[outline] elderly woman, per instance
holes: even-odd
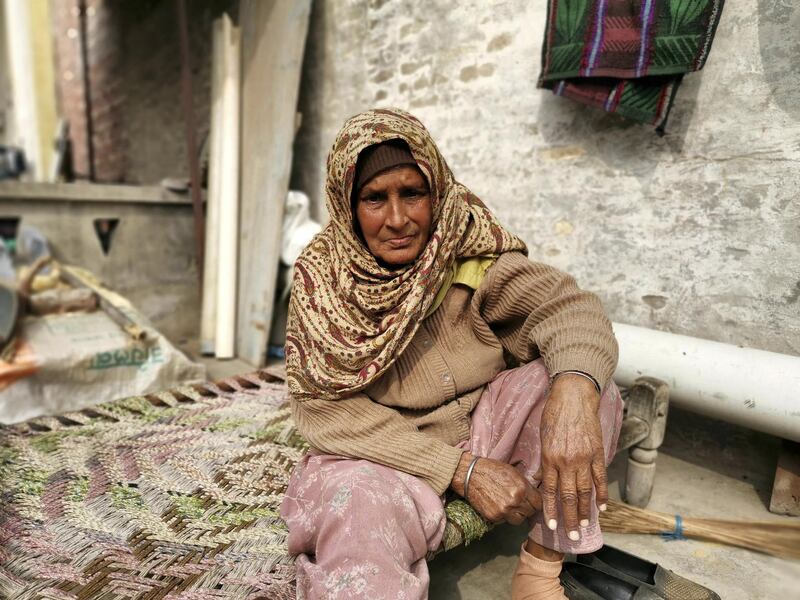
[[[429,584],[425,555],[439,546],[445,526],[444,495],[448,490],[463,497],[488,521],[530,525],[512,584],[512,598],[564,598],[558,577],[564,552],[587,553],[603,545],[597,517],[607,499],[606,466],[613,454],[621,421],[622,401],[611,379],[618,351],[609,321],[595,295],[579,289],[571,276],[527,258],[525,244],[502,226],[480,200],[456,180],[424,126],[410,114],[396,109],[367,111],[346,121],[328,157],[326,195],[330,223],[309,245],[296,263],[286,343],[287,369],[294,419],[312,448],[294,471],[280,512],[289,526],[289,551],[296,555],[299,598],[426,598]]]

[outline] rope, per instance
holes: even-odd
[[[683,533],[683,521],[681,515],[675,514],[675,526],[673,531],[663,532],[661,533],[661,537],[666,541],[684,540],[688,538],[686,538]]]

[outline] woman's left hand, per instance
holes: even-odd
[[[545,522],[550,529],[555,530],[557,526],[557,504],[560,497],[565,530],[571,540],[579,540],[579,527],[588,525],[593,486],[596,490],[596,503],[602,510],[608,501],[607,480],[603,442],[598,412],[599,395],[591,381],[579,375],[565,373],[556,377],[546,400],[541,420],[541,466],[536,478],[541,481],[540,491],[542,498]]]

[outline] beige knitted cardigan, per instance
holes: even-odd
[[[612,376],[617,360],[617,346],[610,324],[596,295],[579,289],[572,277],[544,264],[532,262],[519,252],[504,253],[488,271],[476,292],[465,286],[453,285],[439,308],[421,323],[410,343],[384,374],[363,391],[339,400],[312,399],[292,400],[293,413],[299,430],[319,452],[366,459],[418,476],[440,494],[449,486],[462,451],[454,446],[469,436],[469,417],[485,385],[506,367],[504,354],[524,363],[541,356],[551,374],[572,368],[589,373],[603,386]]]
[[[374,109],[348,119],[339,134],[329,155],[325,195],[330,221],[304,250],[296,262],[287,324],[286,345],[287,380],[292,398],[299,400],[342,399],[365,389],[386,371],[412,340],[422,319],[428,314],[456,260],[492,256],[515,250],[525,251],[524,242],[503,227],[483,203],[463,185],[457,182],[425,127],[415,117],[399,109]],[[380,264],[355,232],[350,199],[358,156],[366,147],[393,139],[405,141],[429,185],[432,217],[432,230],[424,249],[413,263],[397,268],[389,268]]]

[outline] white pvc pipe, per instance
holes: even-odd
[[[233,27],[229,17],[224,15],[224,37],[226,69],[223,91],[223,109],[222,152],[220,171],[219,237],[217,284],[215,353],[218,359],[234,358],[237,296],[239,194],[240,102],[241,57],[239,28]]]
[[[622,324],[614,323],[613,327],[620,347],[620,360],[614,379],[623,385],[631,385],[636,378],[645,375],[659,378],[670,385],[670,402],[682,408],[787,439],[800,442],[800,357],[764,351]]]

